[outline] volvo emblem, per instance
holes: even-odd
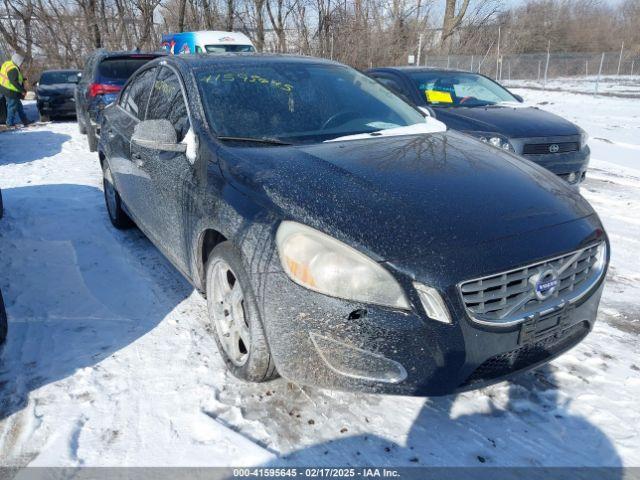
[[[530,283],[532,283],[537,300],[545,300],[551,297],[556,291],[560,283],[557,271],[551,267],[535,275],[530,278]]]
[[[549,152],[552,153],[558,153],[560,148],[558,144],[551,144],[549,147]]]

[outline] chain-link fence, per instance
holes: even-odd
[[[507,85],[537,88],[572,90],[577,92],[626,96],[640,96],[640,54],[620,52],[588,53],[546,53],[491,55],[473,55],[423,56],[419,63],[423,66],[464,70],[482,73]]]

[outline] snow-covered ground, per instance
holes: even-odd
[[[598,95],[621,97],[640,98],[640,75],[636,75],[604,76],[599,79],[594,75],[589,76],[575,77],[565,77],[549,79],[545,86],[543,80],[507,80],[502,83],[511,88],[546,89],[552,91],[557,91],[592,94],[598,93]]]
[[[110,226],[103,203],[98,163],[73,123],[55,123],[22,131],[0,133],[0,183],[5,201],[5,217],[0,223],[0,282],[10,318],[9,340],[0,357],[0,465],[113,466],[297,465],[580,466],[640,466],[640,305],[640,100],[591,99],[581,95],[518,90],[527,101],[574,119],[590,133],[594,161],[582,191],[602,217],[612,239],[612,263],[597,326],[581,345],[538,371],[522,375],[513,382],[455,396],[430,399],[332,392],[299,387],[281,379],[261,386],[244,384],[226,373],[208,329],[205,303],[138,230],[119,232]]]

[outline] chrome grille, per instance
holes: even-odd
[[[580,150],[580,142],[560,142],[558,143],[525,144],[523,148],[523,155],[543,155],[573,152]],[[551,149],[554,144],[557,148]]]
[[[502,273],[463,282],[458,286],[467,312],[474,321],[485,324],[511,325],[520,322],[533,315],[545,313],[565,304],[575,302],[590,290],[603,274],[605,260],[605,243],[600,243],[558,257]],[[536,292],[539,283],[544,284],[547,276],[554,279],[555,288],[546,292]]]

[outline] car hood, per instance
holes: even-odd
[[[589,204],[554,175],[532,163],[456,132],[357,140],[291,147],[227,148],[226,161],[222,163],[223,172],[237,188],[275,206],[283,218],[293,220],[312,226],[354,246],[379,261],[421,256],[446,249],[465,247],[572,221],[593,214]]]
[[[511,138],[578,135],[580,131],[578,126],[558,116],[534,107],[512,106],[503,106],[498,105],[483,107],[452,107],[448,108],[440,107],[435,109],[437,118],[451,128],[464,131],[480,131],[500,133]]]
[[[61,94],[69,96],[73,96],[76,88],[76,84],[72,83],[61,83],[57,84],[39,85],[36,90],[37,95],[46,95]]]

